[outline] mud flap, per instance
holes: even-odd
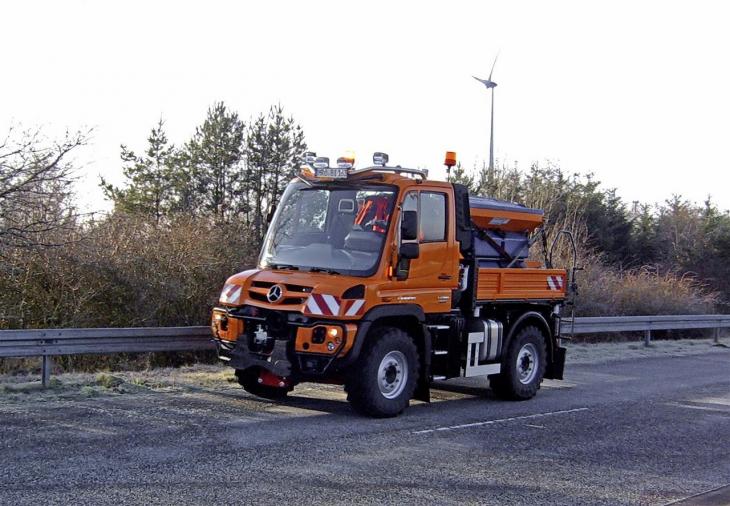
[[[422,349],[419,350],[420,354],[419,367],[419,375],[418,380],[414,394],[414,399],[426,402],[430,402],[430,389],[431,367],[432,344],[430,334],[427,328],[424,326],[423,330],[424,336]]]
[[[553,359],[551,363],[549,363],[545,373],[545,379],[551,379],[562,380],[563,378],[564,369],[566,357],[566,348],[562,347],[556,347],[553,355]]]

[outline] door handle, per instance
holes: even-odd
[[[452,279],[452,275],[442,274],[438,276],[439,281],[440,280],[448,280]]]

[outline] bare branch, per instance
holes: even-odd
[[[66,133],[65,137],[57,142],[46,141],[38,129],[17,134],[12,127],[0,145],[0,246],[29,247],[63,243],[62,233],[71,229],[77,218],[71,199],[71,185],[74,180],[73,169],[69,157],[74,150],[86,144],[89,132]]]

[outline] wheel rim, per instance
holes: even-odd
[[[378,385],[381,393],[385,398],[392,399],[397,397],[404,391],[408,378],[408,373],[407,360],[404,354],[399,351],[391,351],[385,355],[380,364],[378,370]]]
[[[539,365],[538,362],[539,358],[536,346],[530,342],[522,346],[517,356],[517,370],[520,383],[525,384],[531,383],[535,378],[537,374]]]

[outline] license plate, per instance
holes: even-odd
[[[315,168],[315,176],[318,177],[339,179],[342,178],[347,178],[348,174],[348,170],[343,168]]]

